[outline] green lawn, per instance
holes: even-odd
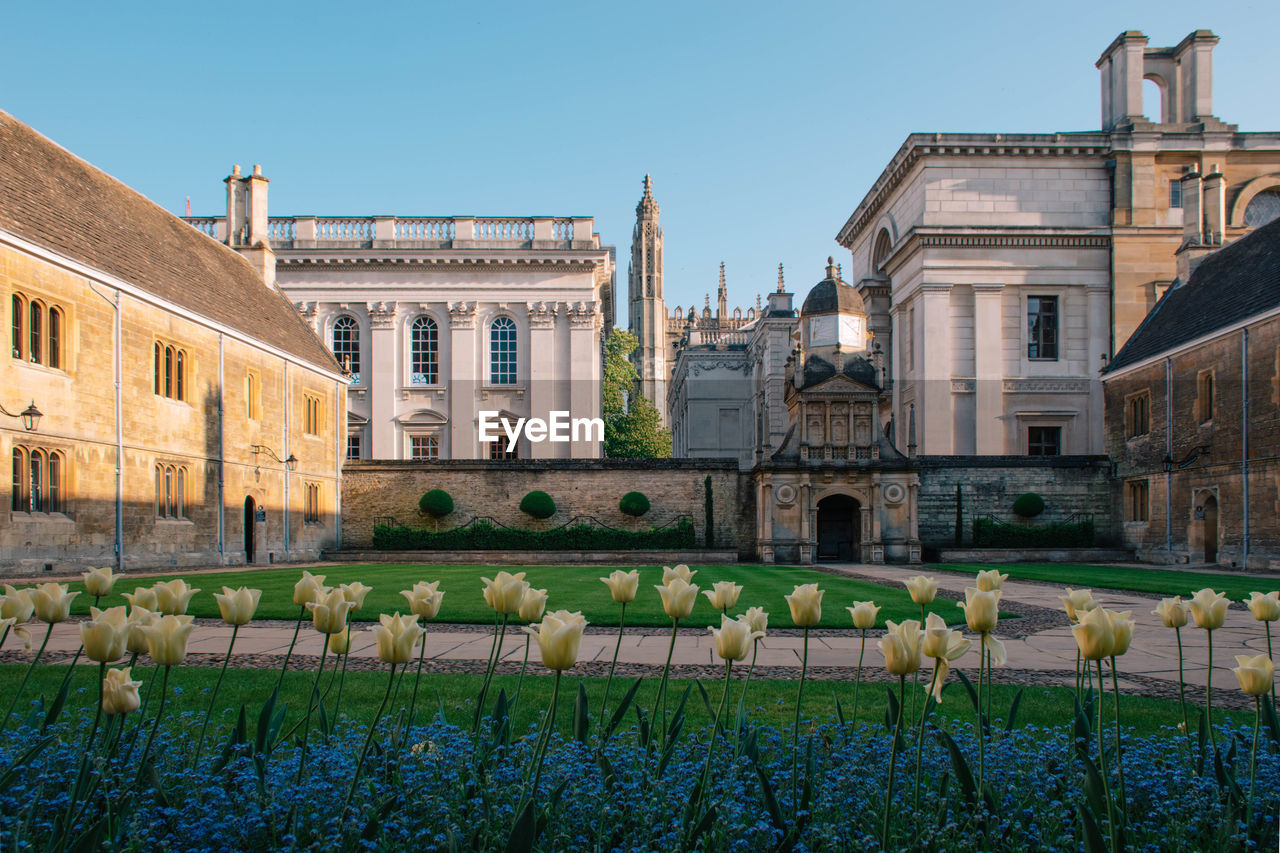
[[[1280,587],[1280,581],[1268,578],[1252,578],[1245,574],[1183,571],[1152,568],[1066,564],[939,564],[929,568],[948,571],[967,572],[996,568],[1014,578],[1052,582],[1075,588],[1103,588],[1139,591],[1169,596],[1180,595],[1187,597],[1206,586],[1225,593],[1232,601],[1248,600],[1252,591],[1267,592]]]
[[[447,722],[469,725],[482,676],[476,675],[423,675],[419,697],[420,714],[436,714],[443,705]],[[218,695],[224,725],[231,726],[242,703],[246,705],[251,727],[278,675],[276,670],[229,670]],[[186,724],[198,729],[208,702],[208,691],[217,676],[216,668],[176,667],[171,671],[166,716],[190,712]],[[792,725],[798,681],[752,679],[748,704],[752,720],[784,730]],[[1067,726],[1072,713],[1074,693],[1068,688],[1026,687],[1016,721],[1018,725]],[[351,672],[347,672],[340,714],[361,722],[370,721],[380,702],[388,679],[388,672]],[[1122,699],[1123,723],[1143,733],[1182,722],[1178,702],[1125,695]],[[805,685],[804,716],[820,721],[834,718],[837,696],[848,720],[852,715],[854,685],[850,682],[809,681]],[[530,666],[516,716],[517,729],[534,725],[549,702],[553,678]],[[562,681],[558,724],[566,733],[572,724],[574,699],[580,682],[586,687],[591,715],[598,713],[606,679],[578,678],[569,670]],[[289,671],[283,683],[282,700],[289,708],[287,726],[301,717],[315,671]],[[864,682],[860,691],[858,718],[869,723],[882,723],[885,719],[887,684]],[[42,693],[48,698],[56,694],[65,671],[64,666],[37,666],[23,695],[24,705]],[[972,706],[961,684],[951,678],[939,710],[942,719],[972,721]],[[92,667],[80,666],[74,678],[68,708],[72,713],[90,707],[97,698]],[[688,700],[687,710],[693,729],[709,724],[711,718],[695,685]],[[26,668],[21,665],[0,665],[0,696],[10,697]],[[993,716],[1005,718],[1018,687],[993,686]],[[652,676],[641,685],[636,701],[651,712],[659,680]],[[489,702],[503,689],[511,697],[518,679],[514,676],[495,677]],[[413,682],[411,671],[401,685],[392,711],[407,705]],[[1252,722],[1252,713],[1217,711],[1215,720],[1229,719],[1235,725]],[[619,678],[611,685],[611,705],[619,701],[632,682]],[[723,681],[703,682],[713,706],[719,702]],[[155,667],[135,667],[133,678],[146,682],[157,674]],[[690,681],[672,680],[672,698],[676,703]],[[741,694],[741,673],[735,670],[733,701]],[[328,693],[328,707],[331,713],[336,691]],[[323,692],[330,676],[325,673],[320,686]],[[1108,720],[1112,710],[1110,700],[1106,704]]]
[[[920,610],[902,587],[879,585],[800,568],[752,565],[699,566],[693,582],[708,591],[715,581],[734,580],[744,588],[733,616],[753,606],[763,606],[770,614],[770,627],[793,627],[785,597],[796,585],[816,582],[825,590],[822,627],[852,628],[846,607],[856,600],[873,600],[882,605],[879,621],[920,618]],[[449,623],[489,623],[495,615],[483,602],[481,576],[492,577],[504,567],[381,564],[371,565],[330,564],[314,570],[331,585],[357,580],[373,588],[355,619],[375,620],[380,612],[407,611],[406,600],[399,593],[419,581],[438,581],[446,593],[437,621]],[[615,567],[586,566],[505,567],[511,571],[525,571],[532,586],[549,590],[548,609],[581,610],[591,625],[617,625],[621,607],[612,602],[608,588],[598,579],[609,574]],[[302,573],[298,567],[233,571],[190,575],[186,580],[202,591],[192,599],[188,612],[197,616],[218,617],[214,593],[225,587],[249,586],[263,590],[257,618],[295,619],[299,610],[292,602],[292,588]],[[669,626],[654,585],[661,583],[662,568],[640,566],[641,577],[638,598],[626,608],[627,625]],[[126,603],[120,594],[183,574],[133,579],[122,575],[104,606]],[[691,617],[681,624],[696,627],[719,624],[719,617],[701,592]],[[952,601],[939,598],[931,607],[952,623],[963,621],[963,613]],[[87,614],[92,599],[85,593],[76,598],[73,612]],[[78,581],[71,588],[84,590]]]

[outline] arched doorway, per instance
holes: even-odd
[[[853,561],[860,552],[861,507],[857,500],[847,495],[832,495],[818,501],[816,522],[817,532],[817,559],[824,560]]]
[[[256,510],[255,501],[251,496],[247,496],[244,503],[244,518],[243,522],[245,559],[247,564],[253,564],[255,557],[255,520]]]
[[[1218,503],[1215,495],[1209,494],[1204,498],[1202,506],[1203,522],[1204,563],[1216,563],[1218,558]]]

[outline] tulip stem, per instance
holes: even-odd
[[[658,721],[659,706],[661,705],[663,741],[665,741],[666,731],[666,689],[671,661],[677,634],[679,618],[672,618],[672,631],[669,643],[668,653],[661,678],[657,697],[656,697],[653,715],[655,728]]]
[[[855,687],[853,709],[853,719],[855,726],[857,724],[861,675],[866,643],[866,629],[861,629],[861,638],[860,651],[855,680]]]
[[[40,659],[45,649],[53,628],[53,623],[48,623],[45,636],[35,656],[32,660],[24,674],[23,678],[14,694],[4,720],[4,725],[0,727],[0,731],[7,729],[9,719],[13,712],[34,667]]]
[[[421,644],[413,691],[411,699],[408,726],[406,732],[406,739],[408,734],[408,730],[412,728],[416,711],[416,702],[425,654],[426,639],[424,635],[421,639]],[[345,672],[345,660],[344,662],[344,674]],[[341,696],[341,688],[338,696]]]
[[[517,681],[516,689],[508,709],[508,726],[509,730],[514,729],[514,725],[519,704],[523,681],[527,667],[532,634],[525,632],[525,644],[521,668]]]
[[[496,668],[497,659],[501,654],[501,646],[509,618],[509,614],[503,614],[502,620],[499,629],[495,634],[491,650],[489,663],[477,702],[473,724],[473,733],[479,729],[480,721],[483,715],[488,690]]]
[[[913,675],[912,708],[910,719],[914,720],[916,717],[916,705],[919,682],[919,670],[917,669]],[[920,604],[921,614],[920,625],[923,630],[927,620],[927,605]]]
[[[981,632],[980,637],[980,652],[979,656],[980,666],[979,678],[978,724],[979,763],[978,796],[980,800],[983,795],[985,776],[985,721],[983,712],[984,674],[987,662],[986,648],[987,632]]]
[[[1255,721],[1251,754],[1249,796],[1246,808],[1245,824],[1247,837],[1252,827],[1252,818],[1256,780],[1256,762],[1259,733],[1261,695],[1256,695],[1255,700]]]
[[[295,625],[295,630],[289,647],[278,677],[275,689],[277,694],[282,683],[283,678],[288,666],[296,643],[298,638],[301,623],[306,611],[305,604],[300,609]]]
[[[938,677],[939,669],[936,659],[920,718],[920,722],[917,740],[917,747],[913,804],[913,811],[918,812],[919,808],[923,736],[930,703]]]
[[[211,692],[205,719],[200,732],[192,761],[193,768],[198,765],[204,738],[222,681],[227,669],[238,631],[240,625],[233,625],[233,630],[227,651],[219,675]]]
[[[797,697],[796,711],[793,725],[792,800],[793,807],[798,813],[798,805],[796,799],[796,792],[798,777],[798,738],[801,715],[802,701],[807,670],[809,627],[807,624],[803,629],[803,643],[802,668]]]
[[[146,762],[161,720],[167,699],[167,682],[171,666],[166,664],[163,669],[161,688],[160,703],[139,762],[139,779],[145,767]]]
[[[350,652],[350,639],[348,636],[347,641],[347,651],[342,654],[342,666],[338,678],[338,689],[332,718],[335,724],[337,723],[342,697],[346,671]],[[347,630],[349,633],[350,629],[348,626]]]
[[[3,633],[0,633],[0,648],[2,648],[3,644],[7,637],[10,631],[10,626],[6,624],[4,628]]]
[[[1208,654],[1205,697],[1206,706],[1206,725],[1210,741],[1215,755],[1217,751],[1216,740],[1213,733],[1211,704],[1212,694],[1213,648],[1212,639],[1213,629],[1207,630]]]
[[[1119,796],[1121,817],[1122,823],[1127,823],[1127,797],[1122,755],[1120,709],[1120,698],[1115,656],[1110,657],[1113,688],[1115,715],[1115,755],[1119,784]]]
[[[514,812],[518,821],[527,797],[536,798],[544,759],[552,731],[555,726],[558,707],[558,697],[562,672],[556,669],[552,695],[540,738],[536,748],[536,753],[534,765],[535,771],[531,787],[522,795],[520,805]]]
[[[888,850],[892,849],[889,835],[889,824],[890,808],[892,804],[896,769],[896,763],[902,723],[905,698],[905,674],[899,675],[900,685],[898,708],[891,749],[891,755],[885,805],[882,823],[882,831],[881,842],[884,849]]]
[[[319,698],[318,693],[318,686],[323,670],[328,648],[328,636],[326,633],[322,649],[322,653],[310,693],[307,711],[305,717],[299,764],[295,781],[295,785],[300,784],[305,766],[309,733],[311,714]]]
[[[1095,722],[1095,727],[1099,753],[1100,774],[1104,787],[1104,793],[1107,809],[1108,825],[1112,851],[1119,851],[1117,828],[1114,813],[1114,805],[1110,788],[1110,777],[1106,764],[1104,743],[1103,739],[1102,700],[1099,695],[1097,718]],[[1105,683],[1102,668],[1102,662],[1100,658],[1096,661],[1098,682],[1101,687]]]
[[[380,706],[371,724],[358,761],[355,767],[351,784],[348,789],[340,814],[344,820],[346,811],[356,789],[377,727],[384,713],[392,691],[392,687],[395,682],[396,667],[393,662],[390,666],[388,683]]]
[[[1183,721],[1183,734],[1185,738],[1190,735],[1185,696],[1184,662],[1183,649],[1180,634],[1180,627],[1175,627],[1175,633],[1177,641],[1178,650],[1179,672],[1179,695]]]
[[[1265,621],[1264,624],[1266,632],[1268,654],[1268,658],[1274,661],[1274,657],[1272,651],[1272,647],[1270,625],[1270,621]],[[1274,707],[1276,700],[1276,694],[1275,679],[1273,678],[1270,692],[1273,706]]]
[[[626,602],[623,602],[615,648],[608,675],[600,712],[600,726],[604,726],[604,720],[607,707],[611,684],[619,655],[625,623],[625,616]]]
[[[99,662],[99,699],[92,729],[82,748],[82,756],[75,782],[71,790],[71,799],[66,814],[66,824],[59,836],[57,844],[53,847],[54,851],[63,849],[67,841],[67,837],[75,823],[88,805],[88,800],[77,810],[76,806],[87,769],[92,747],[99,729],[105,692],[104,681],[106,662]]]
[[[712,758],[717,740],[717,736],[731,687],[731,672],[733,661],[729,658],[725,663],[725,685],[713,724],[707,749],[707,754],[698,789],[699,802],[707,797],[707,788]]]

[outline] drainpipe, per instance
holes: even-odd
[[[1171,358],[1166,358],[1165,366],[1166,430],[1166,459],[1173,459],[1173,436],[1172,377],[1173,371]],[[1173,558],[1172,551],[1172,488],[1173,476],[1172,471],[1166,471],[1166,551],[1171,562]]]
[[[1241,444],[1243,523],[1243,565],[1247,569],[1250,546],[1250,514],[1249,427],[1250,406],[1248,360],[1249,331],[1246,327],[1242,330],[1241,347],[1242,415],[1242,440]]]

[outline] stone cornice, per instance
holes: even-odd
[[[515,258],[495,257],[481,258],[473,257],[385,256],[367,256],[332,254],[318,255],[290,255],[283,252],[277,255],[276,264],[277,270],[298,270],[322,268],[355,268],[381,270],[428,267],[438,267],[453,271],[483,271],[498,267],[513,271],[594,273],[608,266],[608,258]]]

